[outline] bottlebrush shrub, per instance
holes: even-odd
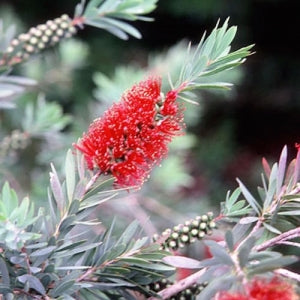
[[[183,109],[178,100],[190,101],[191,92],[196,89],[207,88],[228,88],[231,84],[222,82],[201,83],[202,78],[240,65],[250,53],[251,45],[230,53],[232,41],[236,33],[236,27],[228,27],[228,20],[221,26],[217,25],[208,37],[203,36],[197,47],[189,47],[182,69],[176,80],[170,78],[170,89],[164,93],[161,88],[161,78],[153,75],[129,89],[103,116],[95,120],[87,131],[67,153],[64,166],[65,173],[59,176],[54,165],[51,165],[48,207],[37,209],[27,196],[21,200],[8,182],[3,185],[0,196],[0,299],[181,299],[233,299],[246,297],[253,300],[272,299],[296,300],[297,296],[296,284],[300,275],[284,267],[297,261],[297,256],[284,256],[276,245],[300,248],[296,239],[300,236],[299,220],[300,178],[300,151],[298,146],[297,156],[287,167],[287,147],[283,149],[279,162],[271,166],[263,159],[264,174],[257,198],[238,180],[239,187],[232,193],[228,193],[218,216],[214,217],[210,211],[153,237],[141,236],[138,222],[134,221],[119,235],[115,231],[117,217],[103,229],[94,214],[95,208],[125,191],[130,192],[132,188],[141,187],[153,167],[167,155],[169,142],[177,135],[183,133]],[[84,0],[77,7],[74,19],[64,16],[28,31],[31,37],[23,41],[19,35],[20,44],[8,40],[6,35],[0,63],[2,74],[0,84],[5,90],[0,95],[0,99],[8,103],[26,80],[10,76],[8,69],[28,58],[28,45],[20,42],[34,44],[32,54],[41,50],[36,41],[40,43],[45,35],[62,36],[55,41],[60,42],[74,26],[92,25],[103,28],[123,38],[127,37],[126,33],[139,37],[137,30],[119,19],[131,20],[144,19],[141,14],[149,12],[154,8],[156,0],[136,1],[104,1],[92,0],[85,5]],[[202,239],[210,251],[211,257],[202,261],[177,255],[174,251]],[[171,281],[177,268],[191,269],[193,273],[177,282]],[[216,227],[224,231],[224,240],[219,242],[209,240],[209,236]],[[5,86],[4,81],[11,83]]]

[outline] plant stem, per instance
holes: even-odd
[[[285,269],[281,268],[274,271],[274,272],[282,276],[293,279],[299,282],[300,282],[300,274],[295,273]]]
[[[276,245],[281,242],[288,240],[294,239],[295,238],[300,237],[300,227],[293,229],[279,235],[255,247],[254,250],[258,251],[262,251],[268,248]]]
[[[151,297],[147,299],[150,300],[156,300],[167,299],[180,292],[184,290],[190,286],[196,283],[197,283],[198,279],[206,272],[206,268],[204,268],[185,278],[175,283],[171,286],[159,292],[158,294],[161,298]]]

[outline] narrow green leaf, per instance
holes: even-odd
[[[284,257],[266,259],[262,261],[259,262],[259,264],[249,266],[249,270],[248,274],[251,276],[258,274],[264,273],[275,270],[276,269],[281,268],[287,265],[289,265],[298,261],[298,258],[295,256],[282,256]]]
[[[116,245],[121,243],[126,244],[128,244],[133,238],[136,233],[139,226],[138,221],[135,220],[128,226],[122,234],[118,241],[117,241]]]
[[[231,210],[231,207],[234,205],[241,193],[241,189],[240,188],[236,188],[238,189],[235,189],[233,193],[230,196],[230,191],[228,191],[226,199],[226,206],[228,210]]]
[[[264,209],[267,210],[271,204],[274,198],[276,192],[276,188],[278,172],[278,168],[277,164],[274,164],[271,170],[270,176],[269,179],[269,184],[268,188],[264,202]]]
[[[231,250],[231,253],[234,249],[234,239],[232,231],[228,230],[229,231],[226,231],[225,235],[225,239],[227,246],[230,252]]]
[[[263,223],[263,226],[269,231],[276,234],[281,234],[282,232],[277,229],[269,224],[265,223]]]
[[[293,210],[289,211],[283,211],[277,213],[280,215],[288,215],[286,216],[300,215],[300,210]]]
[[[224,89],[226,90],[230,89],[233,85],[233,84],[225,82],[215,82],[211,83],[194,83],[190,86],[187,86],[185,89],[185,91],[188,91],[196,89]]]
[[[73,287],[75,283],[75,280],[61,280],[58,285],[55,287],[51,293],[52,298],[53,297],[57,297],[64,293],[65,292],[69,289]]]
[[[285,174],[286,165],[287,161],[287,146],[284,146],[283,151],[282,149],[281,155],[279,160],[278,169],[277,182],[276,191],[276,195],[279,195],[281,191],[284,180]]]
[[[241,268],[243,268],[247,265],[249,256],[251,251],[255,244],[256,240],[256,238],[252,236],[248,238],[240,248],[238,255],[239,263]]]
[[[8,216],[12,213],[14,209],[18,207],[18,199],[16,194],[14,190],[11,189],[9,183],[7,182],[5,182],[2,189],[2,201],[4,205],[4,211],[6,216]]]
[[[1,282],[4,284],[9,286],[10,282],[10,278],[8,269],[5,261],[2,257],[1,255],[0,258],[0,266]]]
[[[92,243],[82,246],[80,246],[70,250],[66,250],[58,252],[54,252],[56,253],[52,256],[58,258],[64,257],[71,256],[72,256],[79,253],[85,252],[89,250],[93,249],[97,247],[102,243],[100,242],[98,243]]]
[[[75,165],[74,156],[71,150],[69,149],[66,156],[65,165],[66,182],[67,196],[70,204],[72,201],[75,188]]]
[[[47,255],[53,252],[56,248],[56,246],[50,246],[46,247],[42,249],[37,250],[31,253],[30,256],[33,257],[42,256]]]
[[[139,39],[142,37],[139,31],[136,29],[131,25],[122,21],[113,19],[111,18],[102,18],[101,20],[102,22],[117,28],[121,30],[138,39]]]
[[[51,164],[52,173],[51,171],[50,174],[50,183],[52,191],[53,194],[57,204],[58,209],[62,216],[65,206],[66,202],[64,197],[62,187],[58,177],[57,173],[53,164]]]
[[[214,60],[220,56],[231,43],[233,40],[236,34],[237,30],[237,26],[233,26],[229,28],[224,35],[225,36],[221,36],[221,41],[212,58]]]
[[[111,25],[101,22],[101,20],[92,20],[86,19],[84,22],[84,24],[96,27],[98,28],[107,30],[107,31],[121,39],[126,40],[128,39],[128,35],[123,31],[115,27],[112,27]]]
[[[221,260],[224,264],[232,266],[234,264],[231,257],[224,248],[214,241],[205,240],[204,242],[209,248],[213,256],[214,257]]]
[[[46,291],[44,287],[38,278],[32,275],[28,274],[23,274],[25,275],[19,276],[17,277],[18,281],[26,285],[26,283],[28,284],[29,288],[31,288],[35,290],[42,295],[45,295],[46,293]]]
[[[262,209],[258,203],[255,199],[242,182],[238,179],[237,180],[237,181],[239,184],[241,191],[246,199],[247,201],[253,209],[259,216],[262,210]]]
[[[201,292],[197,298],[199,300],[204,300],[213,299],[215,294],[220,291],[225,291],[230,289],[230,288],[237,280],[236,275],[226,274],[221,276],[217,276],[216,278],[212,277],[213,278],[206,288],[202,291]]]
[[[80,207],[80,201],[76,199],[72,201],[68,211],[68,215],[76,214],[78,211]]]
[[[252,223],[258,221],[259,218],[257,217],[245,217],[241,219],[240,219],[239,223],[241,224],[245,224]]]
[[[202,268],[201,262],[197,261],[199,260],[192,259],[188,257],[180,256],[168,256],[163,258],[163,261],[168,264],[174,267],[179,268],[194,269],[198,269]]]

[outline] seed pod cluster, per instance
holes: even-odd
[[[197,295],[207,286],[207,283],[203,283],[201,284],[195,284],[184,290],[175,295],[170,298],[167,299],[169,300],[195,300]],[[157,293],[164,289],[169,287],[173,284],[170,280],[166,279],[163,279],[159,281],[151,284],[146,287],[147,288],[152,291],[156,293]]]
[[[153,238],[154,242],[158,242],[161,243],[162,249],[169,250],[176,250],[196,241],[201,239],[205,236],[211,234],[213,229],[216,227],[216,223],[213,220],[213,213],[210,212],[202,216],[198,216],[194,219],[187,221],[183,224],[178,225],[173,227],[173,229],[167,229],[162,233],[161,237],[156,234]]]
[[[41,24],[35,27],[33,27],[26,33],[21,34],[16,38],[12,40],[8,48],[6,49],[5,54],[7,56],[7,60],[10,65],[17,63],[24,60],[28,59],[31,54],[37,53],[46,48],[52,46],[56,44],[64,38],[68,38],[74,35],[77,31],[75,27],[72,23],[72,19],[68,15],[64,14],[62,16],[53,20],[48,20],[45,24]]]

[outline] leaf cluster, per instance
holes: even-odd
[[[79,4],[77,6],[75,12],[75,18],[82,17],[84,20],[83,24],[92,26],[103,29],[122,39],[127,40],[130,35],[136,38],[141,38],[141,33],[134,27],[126,22],[124,21],[135,21],[139,20],[144,21],[150,21],[153,19],[142,15],[152,12],[156,7],[157,0],[146,0],[142,1],[138,0],[127,0],[123,1],[105,0],[90,0],[85,7],[85,2],[84,0]]]
[[[256,224],[256,222],[261,222],[267,234],[276,235],[293,228],[300,222],[299,215],[300,215],[299,204],[299,185],[300,157],[299,152],[296,158],[287,165],[287,147],[285,146],[282,151],[279,161],[270,167],[266,159],[263,159],[263,166],[265,174],[262,174],[262,186],[258,188],[258,195],[256,198],[238,178],[239,187],[231,195],[228,193],[226,200],[222,205],[222,213],[228,220],[238,222],[241,224]]]
[[[136,238],[139,227],[137,221],[130,224],[118,238],[114,232],[114,223],[107,229],[101,231],[99,236],[99,220],[92,218],[95,206],[114,197],[116,192],[108,189],[113,180],[94,182],[93,175],[85,169],[82,156],[78,155],[76,161],[70,150],[65,161],[65,179],[62,183],[53,165],[50,175],[49,204],[50,212],[46,213],[42,208],[36,216],[33,208],[27,197],[19,203],[16,194],[6,183],[3,187],[0,202],[0,233],[1,239],[0,274],[1,280],[0,293],[8,297],[15,295],[16,299],[43,299],[48,296],[54,299],[90,299],[94,297],[98,299],[110,299],[110,297],[120,297],[130,293],[128,289],[142,292],[147,294],[152,293],[145,286],[163,278],[167,277],[174,273],[174,268],[165,264],[162,259],[167,253],[159,249],[159,245],[151,245],[148,238]],[[87,184],[92,179],[92,184]]]
[[[202,82],[202,79],[236,67],[242,64],[245,60],[247,56],[251,55],[251,51],[252,45],[247,46],[231,52],[231,44],[236,34],[237,30],[237,26],[228,27],[228,23],[229,19],[227,19],[219,29],[219,22],[207,38],[205,33],[196,47],[189,47],[178,78],[174,86],[175,88],[179,88],[180,94],[183,100],[185,96],[191,97],[191,91],[198,89],[229,89],[232,85],[231,83],[223,82],[212,82],[208,83]],[[171,81],[171,86],[173,86]]]

